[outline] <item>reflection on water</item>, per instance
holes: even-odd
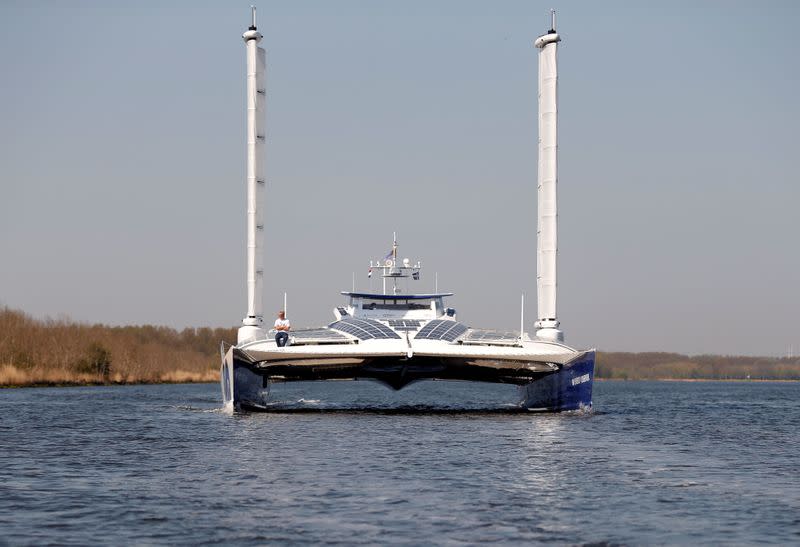
[[[519,412],[515,387],[426,381],[396,393],[372,382],[275,385],[273,412],[231,415],[221,411],[218,385],[202,385],[0,390],[0,529],[9,544],[226,543],[240,544],[291,543],[538,543],[690,544],[695,543],[796,543],[800,537],[800,481],[797,474],[800,422],[800,384],[768,384],[604,382],[595,385],[595,412],[554,414]]]
[[[487,412],[520,411],[518,389],[515,385],[499,384],[482,384],[479,390],[472,383],[456,381],[418,381],[396,392],[375,380],[355,381],[275,383],[270,386],[269,408],[273,411],[301,410],[387,412],[403,413],[426,412],[434,413],[456,411],[460,413],[469,412]]]

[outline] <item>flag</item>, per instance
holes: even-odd
[[[419,280],[420,278],[420,271],[418,270],[416,270],[412,272],[412,278],[415,280]]]
[[[392,258],[393,256],[394,251],[392,250],[390,250],[388,254],[384,257],[384,261],[385,260]]]

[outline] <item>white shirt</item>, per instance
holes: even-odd
[[[275,320],[274,326],[276,330],[288,330],[290,327],[290,321],[287,319],[281,319],[279,318]]]

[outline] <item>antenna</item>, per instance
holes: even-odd
[[[396,232],[393,232],[392,260],[392,270],[390,270],[390,273],[393,273],[394,269],[397,268],[397,243]],[[392,294],[398,294],[397,283],[397,276],[392,278],[393,285]]]
[[[256,21],[256,7],[252,5],[251,6],[251,14],[252,22],[250,27],[249,30],[257,30]]]
[[[286,316],[288,317],[287,294],[287,292],[284,292],[284,304],[283,309]]]
[[[551,27],[550,32],[555,32],[556,30],[556,13],[555,9],[551,9]],[[255,14],[254,16],[254,22],[255,20]],[[253,24],[255,25],[255,21]]]

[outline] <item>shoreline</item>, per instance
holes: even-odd
[[[217,380],[203,378],[205,379],[193,379],[179,380],[175,379],[128,381],[40,381],[16,384],[0,384],[0,390],[11,389],[40,388],[96,387],[109,387],[126,386],[179,384],[216,384]],[[799,383],[800,379],[725,379],[703,378],[688,379],[674,378],[637,378],[633,379],[611,378],[601,378],[593,379],[598,382],[676,382],[697,383],[720,382],[751,383]]]
[[[599,378],[595,377],[594,381],[604,382],[609,381],[631,382],[642,381],[675,382],[685,382],[689,383],[696,382],[725,382],[748,383],[764,383],[768,382],[773,383],[791,383],[800,382],[800,378],[778,378],[774,379],[762,378],[753,379],[731,378],[641,378],[607,378],[603,377]]]
[[[0,384],[0,390],[11,389],[40,388],[58,388],[81,387],[102,387],[135,386],[141,385],[192,384],[217,383],[217,381],[205,379],[199,379],[197,380],[154,380],[132,381],[111,381],[107,382],[99,381],[40,381],[21,384]]]
[[[201,370],[189,370],[178,368],[169,370],[123,374],[119,372],[99,373],[82,373],[66,370],[55,370],[43,368],[23,369],[6,364],[0,366],[0,389],[10,389],[30,387],[74,387],[97,386],[132,385],[177,384],[188,383],[211,383],[219,381],[219,369],[205,368]]]

